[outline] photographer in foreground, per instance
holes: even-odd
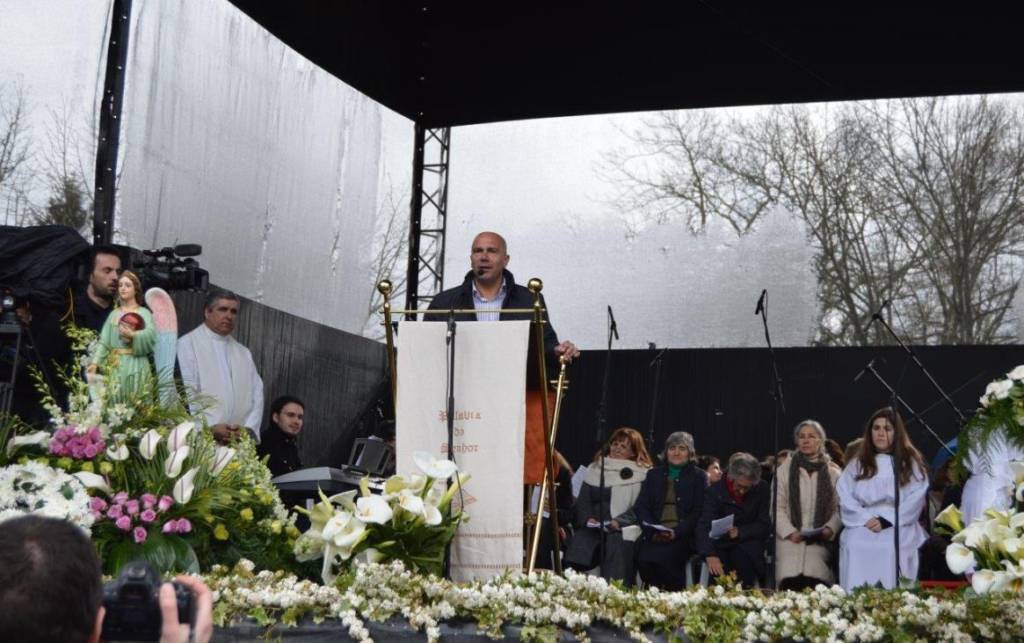
[[[27,515],[3,522],[0,528],[0,617],[0,640],[27,643],[56,641],[90,643],[101,640],[105,608],[101,605],[103,594],[100,565],[94,546],[79,528],[63,520]],[[201,580],[180,575],[176,581],[189,589],[195,608],[194,642],[207,643],[212,637],[212,593]],[[189,642],[190,625],[179,623],[174,589],[170,582],[160,586],[159,603],[162,620],[160,642]]]

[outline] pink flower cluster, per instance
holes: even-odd
[[[49,453],[59,456],[68,456],[81,460],[91,460],[104,451],[106,446],[97,427],[92,427],[84,433],[78,433],[76,426],[64,426],[56,431],[50,443]]]
[[[148,536],[147,526],[158,527],[160,516],[170,509],[174,502],[172,497],[165,495],[159,498],[152,494],[144,494],[137,499],[131,498],[124,491],[116,493],[109,503],[100,497],[91,498],[91,510],[97,522],[104,519],[113,521],[116,527],[125,532],[131,532],[135,543],[144,543]],[[171,518],[165,522],[162,529],[163,533],[188,533],[193,528],[186,518],[176,519]]]

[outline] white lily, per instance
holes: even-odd
[[[178,449],[186,445],[186,440],[189,434],[194,429],[194,423],[191,421],[184,421],[175,427],[168,436],[168,448],[173,451]]]
[[[1024,529],[1024,512],[1014,514],[1010,519],[1009,525],[1012,529],[1017,530]]]
[[[322,533],[322,538],[328,543],[334,547],[343,560],[347,560],[351,555],[352,550],[369,535],[364,523],[346,512],[339,512],[328,521]]]
[[[392,518],[393,512],[388,503],[380,496],[359,497],[356,503],[357,507],[356,517],[365,523],[385,524]]]
[[[51,434],[46,431],[38,431],[28,434],[16,436],[10,439],[7,445],[7,454],[13,453],[18,447],[26,445],[45,445],[51,438]]]
[[[325,586],[329,586],[333,584],[337,578],[337,573],[334,572],[334,567],[341,565],[344,561],[335,548],[328,544],[324,549],[323,563],[321,577]]]
[[[442,516],[438,508],[434,505],[426,504],[424,507],[424,511],[423,515],[425,524],[429,526],[435,526],[440,524],[442,520]]]
[[[328,497],[329,502],[340,506],[346,510],[353,513],[357,510],[355,502],[355,498],[358,492],[357,490],[351,490]]]
[[[398,501],[401,508],[411,514],[418,516],[423,515],[424,511],[424,500],[414,493],[406,489],[398,494]]]
[[[996,572],[996,577],[991,588],[992,592],[1001,591],[1009,591],[1020,592],[1024,587],[1024,572],[1019,565],[1014,565],[1007,561],[1003,561],[1007,571],[1001,572]]]
[[[175,501],[183,505],[189,502],[193,494],[195,486],[194,481],[195,477],[198,472],[198,468],[192,468],[184,474],[176,481],[173,487],[172,495]]]
[[[978,548],[985,541],[985,527],[987,521],[976,520],[954,536],[951,541],[962,543],[967,547],[973,549]]]
[[[126,446],[122,443],[119,443],[112,445],[106,449],[107,458],[113,461],[123,461],[129,458],[129,452]]]
[[[367,548],[355,556],[354,561],[363,564],[370,564],[379,562],[385,559],[386,555],[374,548]]]
[[[1015,560],[1020,560],[1020,551],[1024,545],[1024,540],[1018,537],[1012,537],[1004,540],[1000,543],[1000,547],[1005,554]]]
[[[448,480],[457,470],[457,466],[453,461],[444,459],[436,459],[430,453],[423,451],[418,451],[413,454],[413,458],[416,465],[426,476],[430,478]]]
[[[1024,381],[1024,364],[1023,364],[1016,367],[1007,374],[1007,377],[1012,380],[1019,381]]]
[[[109,495],[112,491],[109,485],[104,477],[94,473],[82,471],[75,473],[72,475],[77,479],[87,488],[98,489]]]
[[[945,555],[947,565],[950,571],[954,574],[961,574],[975,566],[976,562],[973,551],[958,543],[953,543],[946,548]]]
[[[166,476],[172,478],[177,477],[181,472],[184,463],[190,452],[190,448],[186,445],[179,448],[171,452],[165,460],[164,469]]]
[[[403,476],[395,474],[387,479],[384,484],[383,495],[387,497],[394,497],[408,486]]]
[[[150,429],[141,439],[139,443],[139,449],[140,453],[146,460],[150,460],[155,456],[157,447],[162,438],[159,432],[155,429]]]
[[[311,529],[297,537],[294,547],[294,552],[296,559],[300,562],[306,562],[320,558],[323,555],[325,544],[320,531]]]
[[[215,450],[213,460],[209,463],[208,468],[212,476],[218,476],[232,459],[236,453],[236,449],[222,445],[218,445]]]
[[[993,586],[997,579],[997,574],[1001,574],[1004,572],[997,572],[987,569],[977,570],[972,576],[971,581],[973,590],[979,595],[987,593]]]

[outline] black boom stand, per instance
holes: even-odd
[[[454,395],[455,355],[455,343],[456,325],[454,309],[448,311],[447,323],[446,340],[447,358],[446,362],[447,380],[447,402],[446,406],[447,450],[448,459],[454,462],[454,418],[455,414]],[[450,542],[446,547],[444,563],[444,578],[451,579],[451,563],[450,548]]]
[[[609,382],[612,342],[619,339],[616,322],[610,305],[608,305],[608,329],[607,346],[602,386],[602,393],[597,413],[597,430],[596,441],[598,445],[600,456],[599,488],[598,493],[599,549],[600,571],[601,576],[605,577],[605,560],[606,540],[604,502],[604,498],[606,490],[605,471],[605,466],[607,430],[607,399]],[[610,492],[609,494],[609,509],[610,507]]]
[[[780,423],[786,414],[782,383],[775,354],[771,341],[767,318],[767,290],[763,289],[755,310],[755,315],[760,315],[762,320],[765,338],[771,362],[771,387],[769,391],[774,403],[774,426],[772,438],[773,456],[777,454],[779,450],[778,438]],[[769,587],[775,588],[776,521],[777,475],[778,462],[773,459],[773,466],[771,496],[771,530],[766,582]]]

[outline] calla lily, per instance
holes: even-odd
[[[423,515],[425,524],[429,526],[435,526],[440,524],[442,520],[442,516],[438,508],[435,506],[427,504],[424,507]]]
[[[350,512],[355,512],[357,508],[355,502],[357,491],[355,490],[350,490],[332,496],[326,499],[330,502],[341,507]]]
[[[439,507],[445,507],[452,499],[459,489],[467,483],[472,477],[468,474],[460,474],[456,476],[454,481],[444,494],[438,504]]]
[[[1024,502],[1024,483],[1022,483],[1017,486],[1015,493],[1015,499],[1019,502]]]
[[[411,514],[418,516],[423,515],[424,507],[424,500],[409,490],[403,490],[398,497],[400,507]]]
[[[159,432],[155,429],[150,429],[142,438],[139,443],[139,449],[140,453],[146,460],[150,460],[155,456],[157,447],[162,438]]]
[[[171,478],[177,477],[180,473],[186,458],[187,458],[191,449],[187,446],[183,446],[171,452],[165,461],[164,466],[165,474]]]
[[[105,478],[92,472],[79,471],[72,476],[79,480],[86,488],[98,489],[109,495],[112,491]]]
[[[976,562],[973,552],[966,547],[958,543],[953,543],[946,548],[945,556],[948,568],[954,574],[961,574],[975,566]]]
[[[947,528],[954,534],[964,529],[963,520],[963,514],[956,506],[951,504],[941,511],[935,518],[935,524],[943,526]]]
[[[189,434],[194,429],[194,423],[191,421],[184,421],[175,427],[168,436],[168,448],[173,451],[178,449],[186,445],[186,440]]]
[[[368,564],[377,563],[385,559],[386,555],[374,548],[367,548],[355,556],[353,560],[361,564]]]
[[[113,445],[106,450],[107,458],[113,461],[124,461],[130,456],[128,449],[123,443]]]
[[[1011,370],[1007,375],[1007,377],[1012,380],[1020,381],[1024,381],[1024,365],[1020,365]]]
[[[7,453],[10,454],[17,450],[18,447],[28,445],[43,445],[49,442],[52,436],[48,431],[37,431],[24,435],[16,436],[10,439],[7,445]]]
[[[429,453],[424,451],[418,451],[413,454],[413,458],[416,465],[426,476],[430,478],[448,480],[457,470],[457,466],[452,460],[436,459]]]
[[[340,566],[344,561],[336,550],[328,544],[324,549],[323,563],[321,577],[325,586],[333,585],[338,575],[334,570],[336,566]]]
[[[392,518],[393,512],[386,500],[379,496],[360,497],[357,501],[357,508],[356,517],[365,523],[385,524]]]
[[[328,521],[322,533],[322,538],[336,549],[342,559],[348,559],[351,555],[352,550],[369,535],[364,523],[346,512],[339,512]]]
[[[1014,537],[1003,540],[1000,544],[1000,547],[1005,554],[1015,560],[1019,559],[1019,553],[1024,545],[1024,541],[1020,538]]]
[[[213,460],[210,463],[208,469],[213,476],[217,476],[221,473],[228,463],[232,460],[236,453],[236,449],[226,446],[220,445],[216,447]]]
[[[194,491],[194,481],[195,477],[198,472],[198,468],[192,468],[178,479],[174,484],[172,494],[176,502],[184,505],[190,501]]]
[[[407,488],[407,484],[404,478],[400,475],[393,475],[386,480],[384,485],[383,494],[386,496],[392,496]]]
[[[995,583],[997,579],[997,574],[1001,574],[1004,572],[997,572],[987,569],[977,570],[972,576],[971,581],[973,590],[979,595],[987,593]]]
[[[1004,564],[1007,568],[1005,572],[996,572],[994,581],[990,591],[1009,591],[1020,592],[1024,586],[1024,571],[1018,566],[1016,566],[1005,560]]]
[[[325,544],[320,532],[316,530],[311,529],[297,537],[294,547],[294,552],[296,559],[300,562],[306,562],[318,559],[323,555]]]
[[[1020,512],[1013,515],[1010,520],[1009,526],[1013,529],[1017,530],[1024,529],[1024,512]]]

